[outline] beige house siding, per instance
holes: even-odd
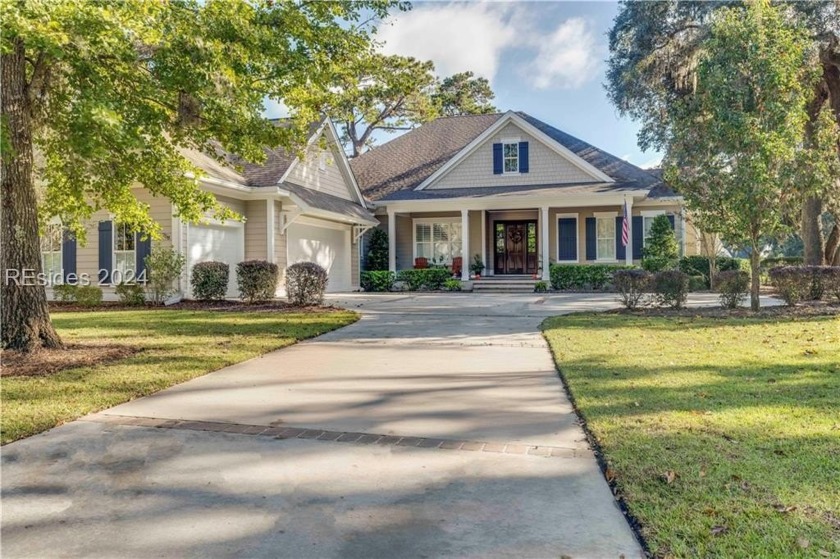
[[[295,166],[286,181],[347,200],[356,201],[355,197],[351,192],[351,188],[339,167],[341,154],[337,152],[338,147],[330,141],[326,148],[322,147],[323,136],[315,142],[306,150],[304,157]],[[324,154],[324,168],[321,170],[321,162],[322,154]]]
[[[470,154],[427,188],[435,189],[552,184],[572,182],[591,182],[597,180],[543,143],[525,132],[513,123],[509,123]],[[529,172],[493,175],[493,144],[505,140],[527,141],[529,145]]]
[[[85,227],[85,243],[78,242],[76,256],[77,266],[76,273],[79,278],[86,276],[90,279],[92,285],[98,285],[99,263],[99,222],[113,219],[105,209],[95,212]],[[172,206],[168,199],[160,197],[155,197],[147,190],[143,188],[137,188],[132,191],[138,200],[149,205],[149,211],[152,218],[161,225],[162,238],[152,241],[152,246],[171,246],[173,229]],[[113,288],[109,285],[101,285],[104,294],[109,295],[113,294]]]
[[[245,260],[264,260],[268,259],[267,237],[267,202],[264,200],[256,200],[254,201],[246,201],[245,206],[244,217],[246,218],[245,225],[244,239],[245,245]]]
[[[356,241],[351,242],[351,287],[355,290],[360,287],[360,242]],[[352,229],[350,234],[353,235]],[[350,241],[353,241],[352,236]]]

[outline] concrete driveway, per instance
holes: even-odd
[[[538,326],[544,317],[576,310],[614,307],[612,295],[346,295],[332,301],[363,312],[360,322],[313,340],[245,362],[4,447],[2,459],[2,557],[384,557],[640,557],[642,552],[602,477],[560,383]]]

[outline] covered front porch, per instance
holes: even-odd
[[[462,258],[461,280],[471,280],[471,266],[477,256],[482,264],[480,276],[525,276],[549,280],[549,265],[553,263],[582,264],[632,264],[640,259],[644,234],[650,220],[657,214],[672,214],[679,241],[685,239],[678,205],[673,202],[654,201],[633,193],[610,196],[562,197],[541,202],[488,199],[389,203],[379,217],[389,234],[389,270],[396,271],[410,269],[427,262],[431,265],[451,265],[455,259]],[[621,238],[625,203],[631,219],[626,246]]]

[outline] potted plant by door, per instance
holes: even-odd
[[[482,273],[484,268],[484,263],[481,258],[480,254],[475,254],[472,261],[470,265],[470,271],[473,273],[474,279],[480,279]]]

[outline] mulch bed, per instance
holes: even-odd
[[[637,316],[664,317],[729,318],[784,318],[828,316],[840,316],[840,304],[821,301],[806,301],[793,307],[783,306],[772,306],[763,307],[757,312],[753,312],[747,306],[736,309],[725,309],[717,307],[685,308],[681,309],[659,308],[643,308],[634,310],[618,309],[607,311],[607,314],[619,314]]]
[[[113,344],[67,344],[64,349],[49,349],[41,348],[30,353],[8,350],[0,351],[0,376],[6,377],[17,376],[28,376],[33,377],[50,375],[65,369],[95,365],[104,362],[111,362],[128,357],[143,350],[137,347]]]
[[[103,302],[93,307],[86,307],[73,302],[59,302],[53,301],[49,303],[50,312],[130,311],[147,310],[175,310],[198,311],[247,312],[311,313],[336,311],[343,310],[336,307],[328,306],[321,307],[317,306],[305,307],[296,306],[280,301],[270,301],[259,303],[249,303],[227,300],[213,301],[184,300],[178,303],[167,306],[161,304],[129,305],[118,302]]]

